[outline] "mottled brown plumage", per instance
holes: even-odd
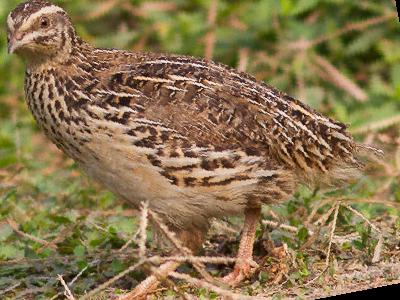
[[[249,211],[250,221],[260,215],[251,209],[259,210],[262,203],[270,204],[283,201],[291,195],[298,183],[329,183],[346,180],[354,176],[362,165],[358,157],[360,151],[380,153],[373,148],[357,144],[346,130],[345,125],[324,116],[302,103],[250,76],[223,65],[191,57],[127,52],[119,50],[97,49],[78,38],[70,20],[64,10],[45,1],[33,0],[20,5],[8,17],[9,51],[17,53],[27,61],[25,88],[27,103],[37,122],[49,138],[81,167],[87,174],[136,207],[143,201],[149,201],[150,208],[162,216],[165,222],[182,237],[188,232],[206,232],[211,217],[220,217]],[[246,250],[254,237],[254,224],[249,221],[249,237],[243,244]],[[228,280],[237,282],[237,274]]]

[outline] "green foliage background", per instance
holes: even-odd
[[[130,49],[134,51],[153,51],[203,56],[210,32],[215,33],[214,60],[233,66],[246,65],[246,71],[300,99],[322,112],[351,125],[352,130],[360,133],[356,138],[363,139],[369,125],[380,130],[399,122],[400,108],[400,24],[396,14],[394,1],[322,0],[274,0],[218,1],[217,19],[214,25],[208,22],[211,0],[186,1],[182,0],[158,1],[132,0],[72,0],[54,2],[64,7],[70,14],[81,37],[97,46]],[[118,258],[112,259],[101,274],[96,275],[91,263],[100,257],[117,249],[134,233],[136,226],[131,217],[123,214],[124,208],[107,192],[89,182],[75,170],[74,165],[43,139],[25,105],[23,98],[24,64],[19,58],[7,54],[6,16],[20,1],[8,0],[0,3],[0,98],[0,259],[37,259],[46,262],[50,258],[68,256],[74,263],[43,266],[48,276],[36,277],[44,270],[29,264],[17,264],[5,268],[0,266],[0,289],[22,281],[19,287],[36,287],[45,298],[56,293],[57,280],[55,274],[76,274],[85,266],[90,265],[89,274],[75,285],[74,291],[81,294],[126,267],[127,261]],[[66,230],[69,234],[57,244],[57,251],[51,248],[41,249],[41,244],[19,238],[6,223],[6,219],[11,217],[16,220],[21,231],[50,240]],[[296,213],[313,195],[305,192],[306,196],[301,193],[283,209],[293,226],[301,225],[301,219]],[[355,196],[348,190],[350,197],[368,196],[379,187],[379,180],[365,179]],[[400,202],[400,189],[395,181],[391,186],[390,200]],[[364,210],[367,215],[374,216],[387,210],[381,208],[377,210]],[[391,129],[389,137],[398,141],[398,128]],[[133,285],[141,278],[140,274],[121,289]],[[115,214],[92,214],[98,211],[113,211]],[[397,211],[390,211],[391,215],[398,215]],[[390,154],[387,161],[394,161]]]

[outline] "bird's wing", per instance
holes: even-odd
[[[211,148],[221,151],[241,149],[249,155],[263,156],[299,170],[301,174],[313,175],[323,173],[327,174],[339,166],[354,166],[359,162],[353,155],[358,146],[346,131],[346,125],[323,116],[304,104],[274,89],[246,74],[238,72],[225,66],[187,57],[155,56],[137,62],[128,64],[106,76],[103,83],[113,92],[105,96],[103,101],[121,109],[128,108],[136,112],[135,118],[158,123],[171,130],[177,135],[186,139],[186,147],[193,142],[197,147]]]

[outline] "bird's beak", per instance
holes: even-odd
[[[18,33],[13,33],[15,34],[11,34],[11,35],[8,42],[8,53],[11,54],[15,53],[15,52],[18,48],[22,46],[22,45],[21,41],[23,37],[24,36]]]

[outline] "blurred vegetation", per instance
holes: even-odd
[[[158,1],[132,0],[72,0],[53,2],[62,6],[69,12],[81,37],[100,47],[124,48],[134,51],[154,51],[207,57],[246,71],[312,106],[325,114],[349,124],[358,139],[378,145],[386,150],[385,162],[356,184],[339,191],[317,192],[302,189],[287,203],[272,209],[285,221],[300,230],[295,235],[275,229],[271,235],[287,244],[297,263],[292,267],[288,281],[290,286],[302,283],[315,271],[314,262],[318,262],[316,251],[303,247],[309,240],[304,221],[318,203],[334,198],[353,199],[355,207],[371,220],[378,220],[378,227],[385,231],[385,256],[400,255],[394,251],[400,232],[399,212],[400,198],[400,140],[399,136],[400,110],[400,26],[393,1],[323,0],[265,0],[229,1],[202,0],[186,1],[180,0]],[[6,22],[7,14],[21,1],[7,0],[0,3],[0,98],[0,298],[47,299],[63,293],[56,274],[61,274],[70,281],[81,271],[85,270],[70,289],[79,296],[129,267],[135,259],[135,242],[123,251],[118,251],[132,236],[137,229],[134,213],[80,173],[72,162],[55,149],[39,132],[24,102],[23,91],[24,63],[16,57],[7,55]],[[342,234],[356,232],[359,236],[351,242],[344,242],[336,254],[347,259],[356,257],[361,262],[370,261],[377,239],[363,221],[341,208],[338,212],[338,229]],[[129,289],[145,276],[142,272],[137,272],[116,283],[111,293],[118,294],[119,290]],[[218,297],[201,289],[194,292],[204,299]],[[317,216],[323,215],[330,207],[328,201],[316,211]],[[360,199],[371,199],[382,204],[361,203]],[[267,281],[263,270],[258,277],[261,283]],[[327,241],[323,240],[321,245],[314,246],[325,250]],[[174,295],[174,291],[166,291],[167,295]],[[38,237],[42,241],[35,241],[31,237]],[[152,251],[159,251],[153,245]],[[265,213],[268,218],[270,208]]]

